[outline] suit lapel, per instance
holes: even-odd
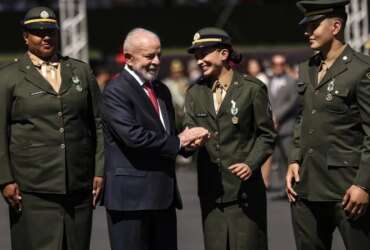
[[[324,85],[329,81],[333,79],[340,74],[347,70],[347,63],[349,63],[352,59],[352,50],[348,44],[347,46],[340,56],[338,57],[334,63],[329,69],[327,73],[317,87],[319,88],[320,87]]]
[[[239,89],[241,80],[240,78],[241,76],[235,71],[234,71],[232,80],[230,85],[226,93],[226,95],[222,102],[218,114],[217,112],[217,116],[220,116],[225,113],[230,106],[229,104],[232,100],[236,100],[240,94],[240,93]]]
[[[144,90],[133,76],[132,76],[125,70],[124,69],[122,73],[124,78],[129,82],[131,86],[134,90],[139,96],[138,101],[143,103],[146,107],[146,109],[154,119],[155,119],[159,122],[161,122],[159,117],[157,113],[147,95]]]
[[[50,84],[47,81],[37,70],[30,59],[26,53],[20,60],[20,71],[24,72],[25,76],[25,79],[30,83],[43,90],[48,93],[53,94],[55,95],[56,93],[52,88]]]
[[[61,81],[60,94],[62,94],[66,92],[73,84],[72,77],[73,76],[78,78],[77,74],[75,73],[76,71],[75,66],[73,65],[64,58],[63,57],[60,59],[61,75]],[[81,82],[77,82],[75,79],[76,83],[74,84],[79,84]],[[80,81],[82,80],[80,79],[78,80]]]
[[[214,119],[216,118],[216,113],[214,105],[213,93],[210,87],[208,86],[204,86],[203,91],[204,91],[204,95],[202,95],[206,98],[204,100],[204,104],[206,108],[206,109],[211,117]]]
[[[166,101],[164,97],[163,97],[157,82],[154,82],[153,85],[154,90],[157,96],[157,98],[160,109],[164,123],[166,131],[169,134],[171,134],[171,128],[170,120],[166,104]],[[157,113],[156,116],[158,117]],[[153,109],[154,111],[154,108]]]

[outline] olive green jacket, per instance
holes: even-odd
[[[201,199],[223,202],[235,201],[246,196],[247,188],[251,189],[250,185],[257,182],[260,189],[264,192],[264,188],[260,171],[260,167],[272,152],[276,134],[273,128],[271,116],[271,110],[268,103],[267,89],[263,83],[256,79],[234,71],[233,78],[218,113],[215,113],[212,89],[212,83],[202,80],[190,88],[187,93],[185,105],[185,118],[184,125],[189,127],[200,126],[209,130],[213,135],[204,147],[199,150],[198,161],[198,191]],[[236,163],[244,163],[251,167],[254,173],[250,180],[243,182],[227,168]]]
[[[322,55],[318,54],[300,65],[300,82],[298,89],[301,101],[301,112],[295,128],[293,144],[290,157],[290,162],[298,162],[301,166],[299,172],[301,181],[294,186],[300,197],[314,201],[340,201],[348,188],[354,183],[370,190],[370,63],[370,58],[354,51],[348,45],[329,70],[322,81],[318,85],[317,80],[318,70]]]
[[[27,54],[0,70],[0,185],[16,181],[22,191],[32,192],[64,194],[70,191],[91,189],[93,176],[103,176],[103,140],[98,107],[100,100],[100,92],[95,80],[87,64],[67,57],[60,57],[62,82],[60,91],[57,95],[50,85],[34,67]]]

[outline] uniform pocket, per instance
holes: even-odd
[[[327,155],[327,165],[330,167],[354,167],[358,168],[361,158],[361,154],[357,152],[346,152],[329,149]]]
[[[348,111],[350,106],[346,103],[347,97],[349,93],[349,89],[343,88],[336,88],[333,92],[327,93],[325,98],[326,102],[326,107],[327,111],[335,113],[344,113]]]

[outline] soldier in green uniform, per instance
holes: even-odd
[[[286,180],[288,197],[291,203],[293,223],[296,242],[298,250],[331,250],[333,231],[338,227],[347,250],[359,250],[370,249],[370,215],[368,210],[370,183],[370,58],[354,51],[351,47],[344,42],[344,30],[347,18],[345,7],[349,0],[309,0],[296,3],[305,16],[301,23],[305,25],[305,32],[310,48],[318,52],[314,56],[300,65],[300,81],[298,88],[301,101],[301,111],[295,127],[293,145],[291,152]]]
[[[100,92],[88,65],[80,61],[61,56],[56,53],[58,42],[58,24],[54,12],[47,7],[37,7],[28,11],[22,23],[23,35],[28,51],[20,58],[0,69],[0,185],[3,196],[9,205],[12,250],[37,250],[41,249],[56,250],[89,250],[92,218],[92,209],[95,205],[99,196],[103,180],[103,153],[102,134],[98,108],[100,100]]]
[[[193,54],[202,73],[202,78],[188,90],[185,105],[185,127],[202,126],[212,133],[211,137],[199,151],[197,163],[198,175],[198,192],[200,199],[206,250],[252,250],[267,249],[266,200],[265,188],[261,174],[260,167],[271,154],[276,134],[273,127],[270,109],[268,103],[267,89],[263,83],[255,78],[241,74],[234,70],[231,65],[240,62],[240,56],[233,50],[230,36],[223,30],[211,27],[199,30],[195,35],[191,46],[188,51]]]

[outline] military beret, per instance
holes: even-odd
[[[349,0],[305,0],[301,1],[298,1],[296,5],[303,12],[304,16],[304,17],[300,22],[299,24],[305,24],[309,22],[315,21],[327,16],[331,16],[340,15],[340,16],[345,15],[345,5],[346,5],[351,1]]]
[[[21,23],[23,28],[27,30],[32,30],[37,29],[41,30],[46,29],[57,29],[59,28],[56,16],[53,10],[50,9],[46,7],[34,7],[27,12],[24,18]]]
[[[192,45],[188,50],[189,53],[193,53],[196,51],[195,50],[207,47],[218,45],[224,45],[231,46],[231,38],[228,34],[228,33],[221,29],[214,27],[206,27],[196,32],[193,38]]]

